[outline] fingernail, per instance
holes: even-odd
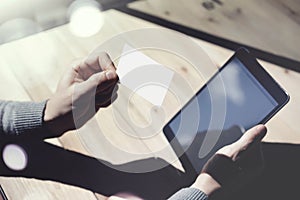
[[[111,71],[107,71],[106,74],[106,76],[108,80],[116,78],[115,77],[115,72]]]
[[[266,135],[267,131],[266,127],[264,125],[260,125],[256,127],[256,130],[259,134],[257,136],[260,140]]]
[[[264,129],[266,129],[264,125],[258,125],[256,128],[256,130],[260,132],[265,131],[267,131]]]

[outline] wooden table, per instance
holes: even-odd
[[[84,57],[100,43],[114,35],[122,32],[140,28],[157,27],[156,25],[114,10],[110,10],[103,13],[105,24],[99,33],[92,37],[83,39],[72,35],[66,25],[0,46],[1,90],[0,98],[14,100],[31,100],[38,101],[43,100],[51,96],[55,90],[58,81],[63,72],[74,59]],[[276,142],[300,144],[300,125],[296,114],[300,112],[300,95],[297,89],[300,82],[300,74],[282,68],[272,64],[260,61],[262,64],[291,95],[291,102],[267,124],[269,133],[264,140],[270,142]],[[174,159],[174,154],[170,149],[169,154],[160,155],[152,152],[167,142],[162,133],[148,140],[144,141],[124,135],[113,123],[111,107],[98,112],[93,122],[88,124],[84,129],[92,132],[96,122],[102,128],[105,135],[121,148],[131,151],[141,152],[141,156],[136,156],[125,158],[114,154],[111,147],[103,148],[98,157],[113,163],[118,164],[140,158],[145,154],[163,158],[167,160]],[[105,199],[102,195],[78,187],[56,182],[27,178],[0,177],[0,182],[10,200],[32,199]],[[70,132],[58,138],[46,140],[48,142],[63,148],[86,155],[91,155],[83,145],[78,133]],[[215,45],[195,39],[218,66],[222,65],[233,53],[233,52]],[[135,104],[132,111],[134,115],[139,115],[138,122],[148,123],[149,119],[140,109],[150,109],[151,104],[138,96],[134,96]],[[172,96],[168,95],[163,105],[167,108],[167,118],[172,116],[180,106],[171,102]],[[190,80],[195,91],[203,82],[189,68],[184,76]],[[174,65],[175,69],[180,73],[181,68]],[[124,92],[127,88],[123,88],[120,92]],[[173,165],[180,167],[177,162]],[[114,134],[110,135],[112,129]]]
[[[136,1],[129,4],[129,8],[144,12],[167,20],[173,22],[202,31],[209,34],[256,48],[265,51],[299,61],[300,52],[297,50],[300,43],[298,36],[300,32],[299,20],[298,16],[300,9],[300,3],[296,0],[267,0],[263,2],[257,0],[247,1],[229,0],[225,1],[221,0],[216,1],[212,0],[180,0],[175,3],[171,0],[146,0],[142,1]]]

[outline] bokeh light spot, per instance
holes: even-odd
[[[13,170],[18,171],[25,169],[25,166],[26,168],[28,162],[28,158],[27,154],[24,149],[20,146],[15,144],[9,144],[4,147],[2,155],[4,163],[5,163],[7,167]]]

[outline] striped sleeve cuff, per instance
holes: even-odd
[[[169,198],[168,200],[207,200],[208,198],[208,196],[203,192],[195,188],[185,188],[183,189],[182,189]]]
[[[13,114],[12,118],[13,120],[13,124],[15,131],[16,135],[20,135],[26,132],[31,132],[42,128],[44,110],[46,105],[46,101],[45,101],[37,103],[35,102],[22,102],[16,103]]]

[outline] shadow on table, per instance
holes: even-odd
[[[15,140],[4,138],[0,138],[1,149],[8,143],[18,144],[24,148],[28,155],[28,166],[22,171],[17,172],[7,168],[1,158],[0,169],[0,175],[11,177],[24,177],[56,181],[67,184],[81,187],[108,196],[122,192],[132,193],[146,199],[165,199],[180,189],[191,184],[195,178],[181,172],[170,165],[166,167],[152,172],[144,173],[128,173],[119,171],[109,167],[98,160],[75,152],[69,151],[51,144],[39,141],[29,139]],[[274,200],[278,199],[299,199],[300,189],[299,185],[300,179],[300,145],[280,144],[263,143],[262,145],[266,163],[266,167],[262,175],[248,185],[244,187],[230,198],[240,200],[249,199],[270,199]],[[125,164],[121,167],[131,168],[132,166],[166,164],[162,159],[151,158]]]
[[[0,138],[1,148],[1,152],[5,145],[10,143],[17,144],[23,148],[28,155],[28,163],[26,168],[21,171],[14,171],[6,167],[2,159],[0,159],[0,176],[36,178],[42,180],[51,180],[83,188],[108,196],[123,192],[134,194],[143,198],[150,199],[165,199],[172,194],[181,188],[189,185],[191,181],[184,173],[167,164],[164,160],[157,158],[152,158],[129,163],[117,167],[128,168],[140,165],[146,166],[161,165],[168,166],[161,169],[146,173],[128,173],[117,170],[107,166],[105,162],[82,154],[67,150],[45,142],[27,139],[22,141],[10,140]]]
[[[296,200],[300,199],[300,145],[287,144],[277,143],[263,143],[262,148],[265,160],[265,168],[261,176],[256,179],[251,183],[245,186],[229,199],[244,200],[279,200],[283,199]]]

